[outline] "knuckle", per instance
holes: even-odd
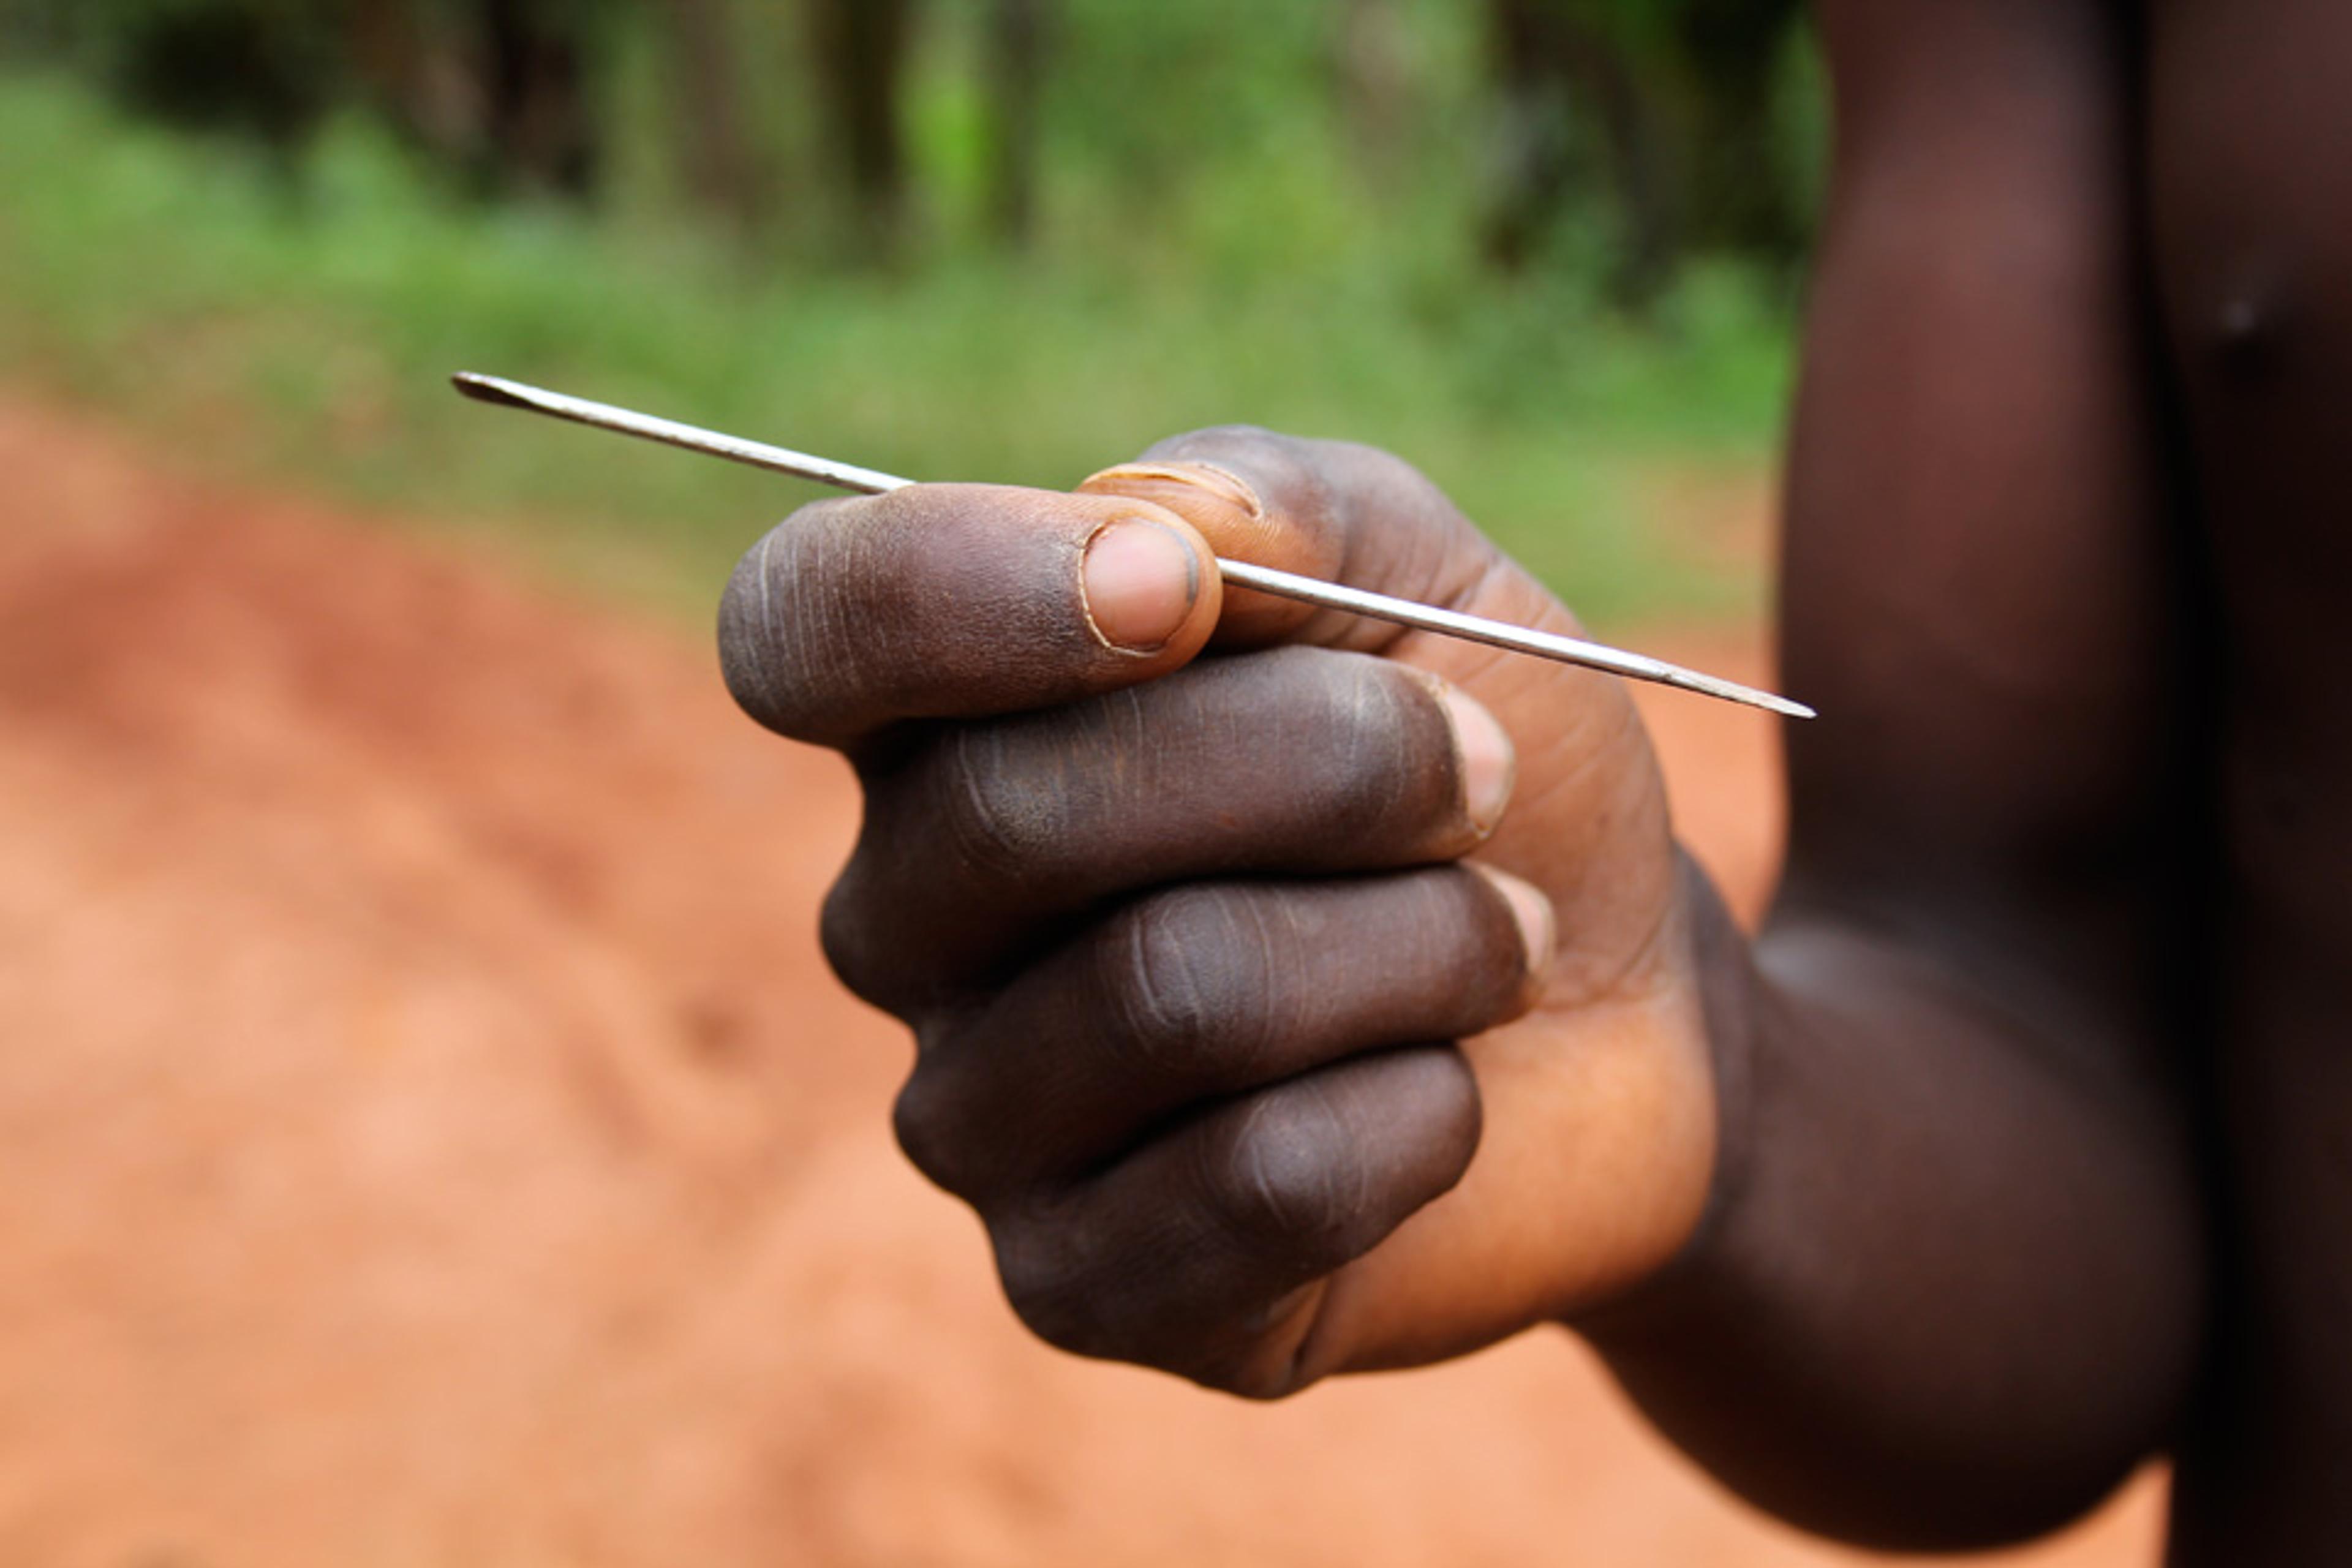
[[[1332,520],[1333,501],[1316,457],[1317,443],[1244,423],[1205,427],[1164,440],[1145,453],[1146,461],[1209,463],[1244,478],[1266,509],[1310,532],[1327,531]]]
[[[908,979],[903,944],[890,942],[885,933],[887,922],[875,916],[870,876],[860,853],[827,892],[819,912],[819,942],[828,964],[846,988],[864,1001],[898,1014],[893,1003],[907,992]]]
[[[961,1133],[961,1123],[936,1076],[919,1068],[895,1099],[892,1112],[892,1131],[900,1150],[916,1169],[940,1187],[950,1193],[967,1194],[976,1189]]]
[[[1016,1317],[1037,1339],[1070,1353],[1156,1367],[1214,1388],[1261,1400],[1283,1397],[1306,1384],[1295,1356],[1268,1352],[1269,1334],[1296,1299],[1295,1290],[1328,1270],[1312,1263],[1301,1269],[1295,1256],[1245,1262],[1235,1276],[1230,1238],[1204,1237],[1197,1212],[1183,1205],[1171,1205],[1162,1224],[1142,1232],[1084,1221],[1067,1206],[1066,1194],[1031,1193],[1019,1204],[990,1213],[990,1232],[1003,1290]]]
[[[1411,675],[1383,660],[1345,657],[1339,670],[1319,685],[1321,706],[1309,717],[1308,731],[1317,736],[1320,788],[1316,815],[1340,840],[1419,828],[1454,814],[1451,788],[1453,743],[1446,718],[1428,689]]]
[[[1231,886],[1198,886],[1178,889],[1144,900],[1118,918],[1110,935],[1104,984],[1136,1064],[1164,1078],[1198,1079],[1204,1064],[1215,1063],[1227,1073],[1244,1074],[1269,1048],[1269,979],[1280,968],[1256,896]]]
[[[1328,448],[1334,462],[1346,466],[1356,479],[1354,489],[1361,494],[1379,496],[1391,507],[1432,509],[1451,514],[1454,510],[1442,489],[1411,461],[1387,449],[1357,442],[1332,442]]]
[[[1245,1250],[1295,1261],[1337,1263],[1360,1249],[1354,1243],[1369,1208],[1360,1169],[1346,1155],[1345,1130],[1320,1089],[1306,1081],[1258,1098],[1227,1137],[1213,1141],[1202,1181],[1210,1209],[1220,1229]]]
[[[1240,452],[1257,454],[1275,453],[1288,454],[1299,445],[1297,439],[1259,426],[1244,423],[1230,423],[1202,427],[1170,437],[1153,446],[1145,456],[1150,458],[1199,458]]]
[[[1048,1218],[1030,1217],[993,1226],[992,1231],[1001,1286],[1016,1317],[1035,1337],[1058,1349],[1079,1355],[1105,1357],[1117,1354],[1115,1338],[1108,1327],[1100,1291],[1094,1287],[1084,1261],[1083,1244]]]
[[[1051,777],[1034,777],[1016,764],[1004,724],[959,728],[935,755],[928,789],[949,852],[974,871],[1023,882],[1057,862],[1064,853],[1073,823],[1068,787],[1068,758],[1082,753],[1081,748],[1047,748],[1066,764]]]

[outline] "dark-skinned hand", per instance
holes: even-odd
[[[1331,1372],[1425,1363],[1604,1300],[1658,1269],[1696,1226],[1716,1164],[1716,1094],[1695,979],[1689,899],[1650,746],[1614,679],[1220,586],[1212,552],[1571,634],[1573,618],[1404,463],[1371,449],[1232,428],[1177,438],[1067,494],[935,485],[806,508],[746,555],[723,604],[720,642],[730,689],[762,724],[844,752],[866,793],[862,838],[824,910],[826,952],[848,986],[912,1026],[919,1054],[895,1117],[908,1155],[983,1216],[1012,1305],[1039,1335],[1072,1352],[1147,1363],[1252,1396],[1285,1394]]]

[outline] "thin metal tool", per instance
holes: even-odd
[[[1324,607],[1664,685],[1801,720],[1816,717],[1813,710],[1790,700],[1629,651],[1220,557],[1216,561],[1223,579],[1231,584]],[[731,460],[844,489],[873,495],[908,487],[912,480],[490,376],[462,372],[452,378],[460,393],[478,401],[527,411]]]

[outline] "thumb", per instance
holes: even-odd
[[[1221,556],[1449,607],[1567,628],[1573,624],[1550,595],[1518,571],[1423,475],[1391,454],[1356,444],[1294,438],[1251,427],[1228,426],[1178,437],[1086,481],[1080,491],[1148,500],[1174,512],[1199,531]],[[1383,652],[1403,634],[1391,626],[1237,588],[1227,593],[1216,640],[1228,647],[1295,641]]]
[[[1664,795],[1646,735],[1619,679],[1537,659],[1499,657],[1486,647],[1238,589],[1226,591],[1214,640],[1229,647],[1301,641],[1394,658],[1463,688],[1502,724],[1517,755],[1519,798],[1482,858],[1531,882],[1555,901],[1563,929],[1586,932],[1580,950],[1555,971],[1556,991],[1583,994],[1624,973],[1670,896],[1674,867]],[[1366,446],[1286,437],[1252,427],[1223,427],[1177,437],[1086,482],[1086,491],[1153,502],[1188,521],[1219,554],[1570,636],[1583,635],[1575,618],[1549,592],[1486,539],[1432,482],[1402,459]]]

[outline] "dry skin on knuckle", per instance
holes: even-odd
[[[1227,886],[1181,888],[1142,901],[1126,915],[1112,990],[1126,1039],[1146,1068],[1161,1080],[1195,1081],[1210,1071],[1225,1078],[1243,1071],[1265,1051],[1262,1009],[1254,1005],[1274,971],[1265,952],[1262,931],[1246,908],[1248,894]]]
[[[1341,676],[1326,683],[1319,710],[1300,717],[1301,755],[1321,785],[1312,813],[1338,838],[1408,842],[1414,846],[1466,847],[1467,824],[1459,807],[1458,766],[1451,726],[1435,698],[1420,679],[1386,662],[1348,658]]]
[[[1046,874],[1079,851],[1073,842],[1075,814],[1070,783],[1084,753],[1078,744],[1055,742],[1066,724],[1034,718],[996,723],[963,726],[952,731],[936,754],[924,789],[946,853],[969,868],[1001,879],[1024,882]],[[1052,765],[1043,774],[1033,765],[1042,756]]]
[[[1246,1105],[1205,1152],[1199,1181],[1214,1229],[1245,1255],[1276,1263],[1319,1268],[1345,1254],[1337,1245],[1360,1210],[1357,1176],[1346,1156],[1346,1134],[1325,1087],[1311,1077],[1261,1093]]]
[[[1177,695],[1192,688],[1175,679],[1157,689],[1121,689],[1049,710],[956,727],[924,764],[918,791],[940,829],[943,851],[986,878],[1014,886],[1043,886],[1060,881],[1090,885],[1162,837],[1181,759],[1171,753],[1170,732],[1195,730]]]
[[[1476,842],[1458,802],[1450,721],[1415,679],[1378,660],[1299,648],[1225,661],[1047,712],[955,728],[910,772],[905,793],[936,840],[936,863],[969,889],[1068,890],[1090,897],[1175,876],[1215,874],[1222,855],[1226,868],[1394,864],[1453,858]]]

